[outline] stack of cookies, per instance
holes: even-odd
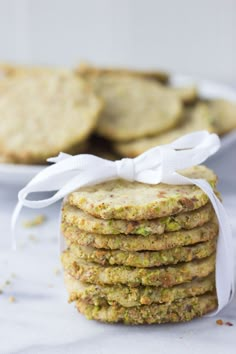
[[[122,180],[114,180],[81,189],[70,194],[63,206],[61,228],[68,248],[62,253],[62,261],[65,271],[65,281],[69,296],[69,301],[75,301],[77,309],[88,318],[106,322],[121,322],[133,324],[175,322],[188,321],[214,310],[218,306],[215,291],[215,259],[218,230],[218,225],[214,210],[207,197],[199,187],[191,185],[168,185],[164,184],[152,185]],[[205,166],[197,166],[180,172],[186,176],[192,178],[204,178],[216,189],[217,176]]]

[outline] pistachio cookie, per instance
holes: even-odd
[[[149,149],[159,145],[168,144],[184,135],[195,131],[202,130],[206,130],[210,132],[215,131],[214,124],[214,118],[212,113],[209,107],[206,103],[201,102],[196,105],[197,106],[185,108],[183,114],[182,118],[178,125],[172,129],[152,137],[146,138],[137,139],[129,142],[118,142],[113,145],[114,149],[122,156],[134,157],[144,152]]]
[[[26,74],[18,75],[10,75],[5,77],[0,80],[0,122],[1,126],[0,135],[0,155],[7,160],[18,163],[43,163],[48,157],[57,155],[61,151],[69,151],[84,142],[93,129],[97,121],[99,113],[102,107],[102,103],[91,90],[87,85],[85,81],[77,77],[70,70],[45,70],[40,70],[40,75],[36,75],[30,71]]]
[[[154,234],[162,234],[165,232],[176,231],[183,229],[192,229],[196,227],[201,226],[208,222],[213,217],[214,211],[210,203],[208,203],[204,206],[195,210],[178,214],[155,219],[147,220],[130,221],[114,219],[99,219],[77,208],[72,206],[68,203],[65,203],[62,210],[62,223],[63,231],[72,232],[74,237],[77,231],[81,235],[81,231],[103,235],[116,235],[123,234],[128,235],[135,234],[144,236],[148,236]]]
[[[203,225],[203,226],[188,230],[183,230],[172,232],[168,232],[160,235],[154,234],[144,237],[141,235],[127,235],[123,234],[109,235],[104,235],[84,232],[71,225],[63,223],[62,226],[62,232],[69,247],[72,244],[93,247],[97,249],[105,249],[129,251],[154,251],[167,250],[172,248],[193,245],[197,243],[212,240],[218,236],[218,222],[215,220]]]
[[[136,182],[131,182],[123,180],[114,180],[92,186],[83,188],[70,194],[68,198],[70,204],[77,207],[90,214],[96,217],[104,219],[116,219],[135,220],[152,219],[167,216],[197,209],[205,205],[208,201],[208,197],[201,189],[194,185],[169,185],[161,183],[156,185],[152,185]],[[191,168],[181,171],[182,175],[192,178],[201,178],[206,179],[214,187],[217,181],[217,177],[211,170],[204,166],[196,166]]]
[[[99,306],[91,305],[84,301],[80,300],[76,301],[76,306],[79,311],[86,316],[87,319],[93,319],[104,322],[122,322],[126,324],[146,324],[173,322],[182,322],[189,321],[196,317],[199,317],[214,310],[217,306],[217,299],[215,294],[210,293],[204,295],[192,297],[165,304],[155,304],[131,307],[129,308],[118,305],[105,305]]]
[[[104,107],[97,124],[96,132],[101,136],[113,141],[125,141],[158,134],[171,128],[176,126],[181,118],[182,110],[182,104],[180,99],[166,88],[153,81],[139,77],[127,75],[121,75],[109,74],[90,78],[89,82],[95,93],[103,99],[104,103]]]
[[[149,268],[176,264],[182,262],[189,262],[195,259],[201,259],[209,256],[216,251],[216,239],[189,246],[171,248],[167,250],[153,251],[134,251],[112,250],[97,249],[89,246],[82,246],[74,244],[70,244],[70,253],[77,259],[83,259],[84,261],[97,263],[103,265],[117,265],[141,268]]]
[[[214,254],[206,258],[185,263],[181,263],[176,265],[151,268],[139,268],[124,266],[104,266],[94,263],[90,263],[79,259],[72,254],[69,249],[62,253],[62,263],[65,269],[69,274],[82,282],[84,282],[101,285],[110,284],[110,285],[119,284],[125,284],[129,286],[138,286],[142,285],[149,286],[154,286],[169,287],[186,282],[190,281],[198,277],[205,277],[214,271],[215,267],[215,256]]]
[[[78,280],[74,278],[67,273],[65,273],[65,282],[69,297],[69,302],[80,300],[85,301],[86,303],[99,306],[107,303],[111,305],[117,304],[126,307],[130,307],[144,305],[149,305],[153,303],[170,303],[174,301],[214,291],[215,289],[215,274],[213,273],[206,277],[202,278],[198,278],[186,283],[174,286],[170,288],[164,288],[151,286],[129,287],[128,286],[119,284],[115,285],[106,285],[102,286],[90,284],[82,283]]]

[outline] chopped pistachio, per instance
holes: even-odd
[[[45,215],[39,214],[41,215],[37,215],[34,219],[24,221],[23,224],[24,227],[28,228],[40,225],[46,221],[46,219]]]

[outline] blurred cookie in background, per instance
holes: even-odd
[[[117,73],[110,73],[109,71],[98,75],[91,74],[86,76],[89,83],[97,95],[103,99],[104,103],[104,108],[97,123],[96,130],[97,134],[110,140],[119,141],[126,141],[137,138],[155,135],[176,126],[181,117],[182,111],[182,102],[177,96],[170,92],[162,85],[157,82],[144,77],[131,75],[125,72]]]
[[[70,70],[31,68],[27,69],[26,67],[20,69],[12,67],[8,73],[0,79],[0,153],[1,159],[11,162],[28,164],[45,162],[48,157],[57,155],[61,151],[68,152],[76,148],[77,153],[80,152],[80,148],[95,127],[99,114],[102,108],[102,102],[92,91],[85,81],[77,76]]]
[[[122,143],[115,143],[113,146],[114,148],[120,155],[125,156],[134,157],[144,152],[149,149],[158,145],[168,144],[185,134],[195,131],[200,130],[206,130],[212,132],[214,131],[212,114],[207,104],[201,102],[197,104],[193,107],[185,108],[181,121],[177,127],[161,134],[148,138],[138,139],[133,141]]]

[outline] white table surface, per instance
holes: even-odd
[[[57,233],[58,227],[59,204],[55,205],[44,210],[35,210],[23,209],[17,229],[17,237],[18,247],[16,252],[10,251],[10,217],[15,204],[18,187],[0,184],[0,190],[0,288],[4,289],[0,297],[0,354],[16,353],[33,354],[49,353],[56,354],[72,353],[87,354],[121,354],[158,353],[163,354],[208,353],[220,354],[224,353],[229,354],[236,352],[236,299],[216,317],[198,319],[189,323],[173,325],[158,325],[134,327],[121,325],[106,325],[87,320],[75,310],[73,304],[67,304],[67,297],[63,284],[63,277],[61,272],[57,274],[60,267]],[[223,194],[224,202],[230,217],[235,236],[235,247],[236,245],[236,142],[230,144],[208,163],[218,172],[221,181],[219,187]],[[22,227],[22,220],[29,219],[41,213],[47,216],[47,220],[43,225],[28,229]],[[218,318],[232,322],[234,326],[220,326],[215,323]],[[8,300],[10,296],[14,296],[16,301],[12,303]]]

